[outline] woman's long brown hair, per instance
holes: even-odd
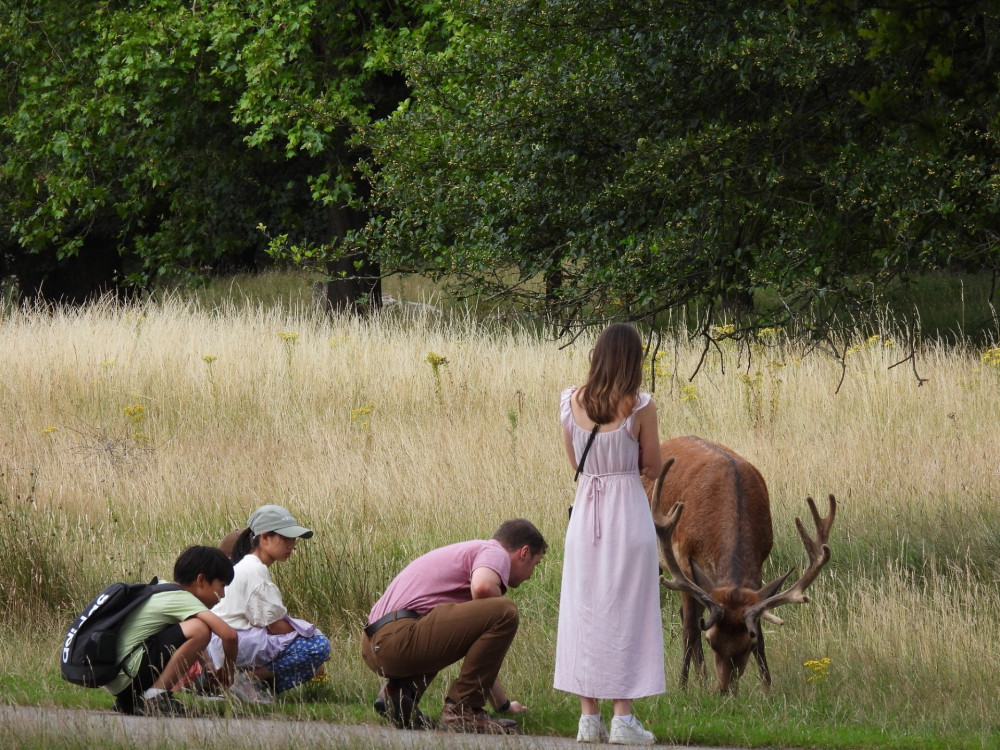
[[[599,424],[610,423],[631,412],[634,407],[642,380],[643,345],[637,330],[630,324],[616,323],[605,329],[599,336],[591,353],[591,363],[587,381],[582,387],[579,401],[590,419]]]

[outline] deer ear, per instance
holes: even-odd
[[[689,558],[689,564],[692,571],[694,582],[700,587],[707,592],[713,591],[716,587],[713,581],[698,564],[693,558]]]

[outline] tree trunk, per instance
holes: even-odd
[[[351,253],[327,264],[328,279],[320,284],[321,304],[329,312],[345,312],[367,317],[381,309],[381,281],[380,266],[365,253]],[[328,210],[330,242],[342,242],[349,231],[363,227],[366,219],[360,213],[348,207],[333,206]]]
[[[327,264],[327,268],[330,278],[320,284],[322,306],[329,312],[346,312],[363,316],[371,315],[381,309],[381,281],[378,263],[372,262],[366,255],[358,253]]]

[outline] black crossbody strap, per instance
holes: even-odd
[[[595,423],[578,465],[578,468],[574,478],[574,482],[578,481],[578,479],[584,467],[586,459],[594,440],[600,426],[599,424]]]

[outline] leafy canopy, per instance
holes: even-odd
[[[431,52],[416,44],[399,49],[397,61],[413,87],[410,104],[371,128],[374,219],[356,241],[388,266],[456,278],[464,291],[527,306],[569,328],[617,317],[649,321],[679,305],[698,303],[706,310],[705,325],[719,307],[743,329],[795,323],[822,337],[839,321],[877,310],[884,292],[915,271],[961,264],[971,269],[996,268],[997,152],[996,56],[990,53],[997,12],[986,2],[921,7],[916,27],[905,11],[847,2],[649,2],[457,0],[447,7],[451,44]]]
[[[407,17],[418,17],[420,5],[354,0],[332,4],[316,0],[114,1],[50,1],[0,4],[0,146],[0,227],[9,253],[72,256],[97,234],[128,256],[136,280],[179,270],[195,274],[206,266],[251,256],[266,246],[265,229],[313,243],[335,243],[337,218],[357,198],[360,182],[354,166],[360,154],[351,142],[352,133],[401,99],[401,86],[373,65],[373,39],[391,36]]]

